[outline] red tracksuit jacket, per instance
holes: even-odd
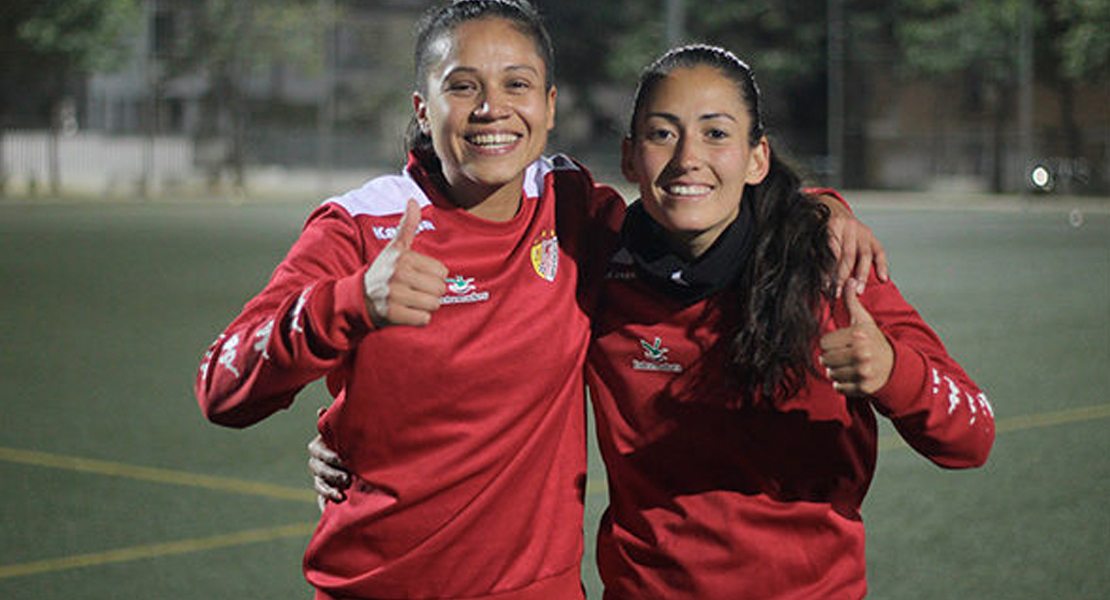
[[[776,399],[776,408],[741,407],[722,376],[728,359],[716,350],[727,291],[685,307],[638,278],[628,253],[617,251],[608,264],[588,362],[587,379],[596,416],[599,443],[609,477],[610,503],[599,532],[597,554],[606,600],[747,600],[858,599],[866,594],[864,528],[859,508],[874,474],[877,450],[876,411],[891,420],[908,445],[946,469],[972,467],[984,462],[994,439],[994,422],[990,403],[892,283],[879,283],[873,276],[860,300],[892,343],[896,358],[888,384],[871,399],[849,399],[837,393],[825,377],[809,377],[798,396]],[[826,308],[822,334],[846,326],[850,320],[842,303]]]
[[[205,414],[216,423],[245,427],[288,405],[304,385],[323,376],[336,399],[318,425],[327,445],[337,450],[355,478],[346,502],[328,505],[305,554],[305,573],[320,598],[404,598],[530,600],[581,599],[580,560],[583,548],[582,514],[585,480],[584,365],[589,327],[575,290],[593,207],[624,208],[615,191],[595,186],[586,171],[565,157],[539,160],[527,170],[520,213],[508,223],[494,223],[470,216],[443,197],[414,157],[402,175],[382,177],[340,197],[330,199],[310,216],[302,233],[263,291],[251,300],[206,353],[198,374],[195,393]],[[450,270],[448,295],[428,326],[373,329],[363,300],[362,279],[367,267],[391,238],[409,197],[422,206],[422,221],[412,249],[442,261]]]

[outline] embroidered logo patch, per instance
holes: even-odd
[[[656,337],[653,343],[649,343],[641,338],[640,343],[643,350],[643,356],[648,360],[632,359],[632,366],[634,370],[678,373],[683,371],[682,365],[666,361],[668,348],[663,347],[661,338]]]
[[[605,278],[608,280],[631,280],[636,279],[636,275],[634,265],[634,259],[627,249],[622,248],[613,256],[606,271]]]
[[[559,261],[558,246],[558,241],[554,231],[546,231],[534,240],[531,250],[531,259],[534,270],[540,277],[552,283],[557,275]]]
[[[490,296],[489,292],[485,291],[478,291],[473,278],[467,278],[460,275],[456,275],[445,280],[447,284],[447,294],[440,301],[441,305],[454,304],[460,304],[482,302],[488,300]]]

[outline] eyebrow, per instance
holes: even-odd
[[[735,122],[739,122],[738,119],[727,113],[706,113],[698,117],[699,122],[712,120],[720,118],[726,119]],[[659,118],[675,123],[679,122],[680,120],[678,116],[671,113],[661,112],[654,112],[646,114],[644,119]]]
[[[457,66],[442,75],[444,80],[458,73],[476,73],[480,71],[480,69],[476,67],[464,66]],[[540,73],[535,67],[528,65],[509,65],[502,70],[503,72],[526,71],[534,74],[538,77]]]

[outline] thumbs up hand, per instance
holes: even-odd
[[[371,320],[377,328],[393,325],[425,326],[429,323],[433,312],[439,308],[440,300],[446,292],[447,269],[439,260],[417,253],[411,249],[421,218],[419,205],[410,198],[397,230],[397,234],[375,259],[364,276],[364,295]]]
[[[894,353],[891,344],[858,298],[860,284],[852,278],[847,283],[843,298],[850,317],[850,325],[822,336],[819,342],[822,353],[819,361],[826,367],[826,374],[832,381],[837,391],[848,396],[872,395],[887,383],[893,368]]]

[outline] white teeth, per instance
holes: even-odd
[[[670,185],[665,188],[668,193],[677,196],[689,196],[708,194],[711,190],[710,186],[697,185]]]
[[[518,139],[516,135],[510,134],[478,134],[466,138],[473,144],[485,147],[493,147],[509,145],[513,143]]]

